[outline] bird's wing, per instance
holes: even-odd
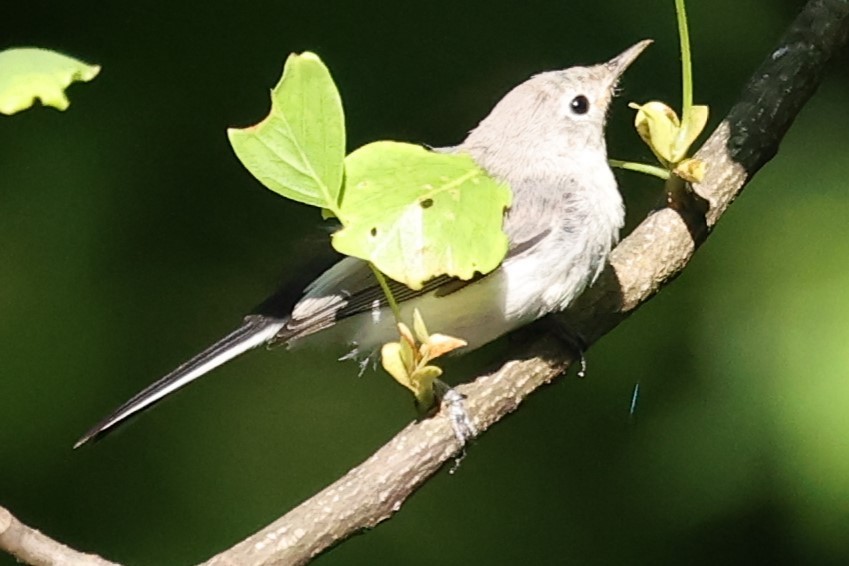
[[[303,337],[329,327],[341,320],[361,313],[388,306],[388,302],[382,289],[376,281],[372,270],[365,261],[349,257],[341,260],[315,280],[305,289],[303,298],[296,304],[285,325],[278,333],[274,341],[283,342]],[[392,280],[386,280],[396,302],[401,303],[431,292],[451,283],[455,279],[445,276],[440,276],[429,281],[420,290],[413,290],[405,285]]]
[[[382,289],[376,281],[370,267],[362,260],[348,257],[338,262],[307,287],[302,298],[294,307],[286,323],[274,338],[273,342],[286,342],[306,336],[327,328],[341,320],[359,314],[388,306],[388,302]],[[387,281],[394,298],[399,304],[432,292],[438,297],[445,297],[481,280],[487,275],[476,274],[471,280],[464,280],[443,275],[430,280],[420,290],[413,290],[401,283],[391,280]],[[511,243],[505,261],[530,251],[549,231],[538,231],[534,233],[528,232],[521,241]]]
[[[329,327],[342,319],[388,305],[384,292],[377,283],[367,262],[349,257],[338,262],[307,286],[301,299],[295,305],[285,325],[275,337],[273,342],[286,342],[309,335]],[[504,263],[531,250],[550,233],[558,209],[549,200],[563,196],[550,195],[529,181],[521,187],[514,187],[514,204],[505,216],[504,230],[508,237],[509,247]],[[426,283],[421,290],[413,290],[400,283],[389,280],[389,287],[397,303],[401,303],[432,292],[438,297],[452,294],[486,276],[477,275],[468,281],[446,276],[439,276]],[[448,153],[463,151],[462,145],[448,148],[433,148],[433,151]]]

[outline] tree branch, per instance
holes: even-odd
[[[7,510],[0,506],[0,549],[10,554],[22,562],[34,565],[72,564],[82,566],[115,566],[115,562],[110,562],[95,555],[81,553],[66,546],[52,539],[38,531],[22,523]]]
[[[828,61],[849,35],[849,3],[845,0],[810,0],[777,46],[752,76],[740,99],[697,154],[708,166],[704,182],[671,194],[668,206],[650,215],[612,252],[610,264],[601,278],[566,316],[570,327],[577,330],[589,345],[611,330],[680,273],[721,216],[755,173],[775,155],[779,142],[819,84]],[[398,511],[405,500],[460,449],[446,418],[442,415],[409,425],[364,463],[259,532],[209,560],[206,565],[269,564],[301,564],[360,530],[371,528]],[[574,356],[544,332],[538,323],[534,340],[512,354],[520,358],[507,363],[499,370],[458,388],[466,397],[467,408],[478,430],[483,431],[518,407],[527,395],[557,377],[574,361]]]

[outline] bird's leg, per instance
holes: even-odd
[[[436,398],[447,412],[455,437],[460,444],[461,450],[448,473],[454,473],[458,468],[460,463],[465,456],[465,448],[467,443],[477,436],[478,432],[473,423],[464,405],[464,396],[444,382],[438,379],[433,384]]]
[[[553,335],[578,356],[580,366],[576,374],[580,378],[586,377],[587,367],[586,359],[584,354],[586,350],[587,346],[582,337],[564,320],[560,317],[555,315],[547,317],[545,319]]]

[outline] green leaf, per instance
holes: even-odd
[[[704,178],[706,171],[706,165],[704,161],[694,158],[688,158],[681,161],[675,166],[674,173],[681,178],[688,182],[693,183],[701,182]]]
[[[432,406],[434,402],[434,381],[440,377],[443,372],[441,368],[430,365],[426,365],[415,370],[410,376],[411,390],[415,396],[417,405],[422,408],[426,408]]]
[[[630,103],[630,107],[637,110],[634,124],[640,136],[662,163],[667,166],[673,162],[673,145],[680,127],[680,122],[676,112],[663,102],[652,101],[641,105]]]
[[[468,345],[466,341],[459,338],[438,333],[434,333],[429,336],[427,341],[428,351],[428,359],[431,360],[445,355],[457,349],[464,347]]]
[[[417,338],[420,342],[425,343],[429,340],[429,334],[427,328],[425,324],[422,316],[418,308],[415,308],[413,312],[413,328]]]
[[[332,242],[337,251],[372,262],[382,273],[417,290],[429,279],[444,274],[468,280],[478,273],[485,274],[496,268],[506,255],[508,240],[502,229],[503,215],[511,200],[510,188],[493,180],[468,155],[435,153],[416,145],[382,141],[367,145],[350,154],[345,161],[345,192],[340,213],[344,228],[334,234]]]
[[[690,147],[695,141],[701,133],[706,125],[709,115],[709,107],[705,105],[694,105],[690,107],[689,120],[681,124],[681,128],[672,151],[672,162],[677,163],[686,157]]]
[[[228,136],[235,153],[243,164],[263,185],[285,197],[307,204],[323,208],[338,216],[338,203],[342,182],[345,147],[344,117],[340,96],[327,68],[316,54],[306,52],[300,55],[293,54],[287,59],[281,79],[271,94],[272,102],[270,114],[258,124],[244,129],[229,128]]]
[[[74,81],[90,81],[100,72],[100,66],[88,65],[76,59],[48,50],[36,48],[15,48],[0,52],[0,113],[10,115],[32,106],[36,99],[40,99],[43,105],[65,110],[70,104],[64,90]]]
[[[708,107],[701,105],[691,106],[688,122],[681,123],[675,111],[663,102],[652,101],[642,105],[630,103],[630,107],[637,110],[634,124],[640,136],[649,146],[664,166],[671,168],[680,163],[686,156],[691,145],[703,130],[707,122],[709,111]]]
[[[381,350],[381,363],[384,369],[399,383],[414,393],[416,390],[410,379],[409,372],[406,361],[404,359],[403,348],[403,344],[399,342],[390,342],[383,344]]]

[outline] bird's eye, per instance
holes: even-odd
[[[589,102],[586,96],[580,95],[572,99],[570,103],[570,107],[573,113],[581,115],[587,113],[589,109]]]

